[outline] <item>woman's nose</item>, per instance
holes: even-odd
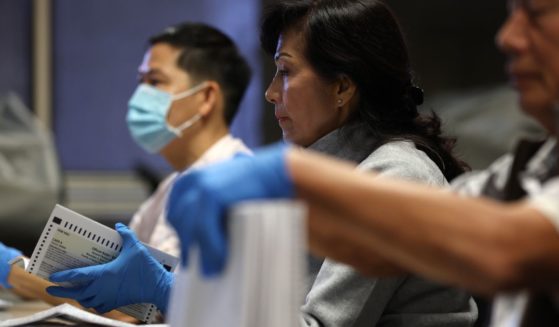
[[[279,101],[279,91],[278,93],[274,86],[274,79],[270,84],[265,92],[265,97],[267,101],[273,104],[277,104]]]

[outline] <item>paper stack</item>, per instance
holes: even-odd
[[[236,327],[259,326],[276,327],[295,326],[299,324],[299,308],[303,301],[306,264],[306,208],[300,203],[292,201],[273,201],[269,202],[249,202],[241,204],[231,211],[229,220],[230,254],[224,274],[216,278],[206,279],[200,275],[199,256],[194,249],[190,254],[188,267],[179,272],[170,302],[169,319],[171,326],[205,327],[222,326]]]

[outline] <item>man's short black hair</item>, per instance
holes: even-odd
[[[148,39],[151,46],[162,43],[168,44],[182,51],[177,62],[178,67],[186,71],[197,83],[206,80],[213,80],[220,84],[223,91],[225,103],[224,114],[226,123],[230,125],[238,110],[239,105],[250,81],[251,71],[246,61],[230,38],[217,29],[202,23],[184,23],[165,29],[163,32]]]

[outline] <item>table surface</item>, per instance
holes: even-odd
[[[0,322],[10,319],[18,318],[31,315],[38,312],[46,310],[52,307],[51,305],[39,300],[25,301],[14,294],[0,287],[0,302],[5,301],[11,302],[10,308],[2,309],[1,302],[0,305]],[[46,322],[43,324],[39,323],[31,325],[35,327],[50,327],[63,326],[67,327],[69,326],[67,322],[63,323],[51,322]],[[100,326],[81,322],[71,326],[93,326],[97,327]],[[168,325],[162,324],[154,324],[152,325],[145,325],[143,326],[164,327],[168,327]]]
[[[0,299],[6,301],[10,302],[12,306],[6,309],[0,309],[0,321],[27,316],[40,311],[45,310],[51,307],[50,305],[44,302],[40,301],[23,301],[16,296],[10,292],[4,289],[0,289]]]
[[[10,319],[18,318],[31,315],[38,312],[51,308],[52,306],[44,302],[39,300],[27,301],[23,301],[19,298],[11,293],[3,289],[0,289],[0,300],[9,301],[12,305],[8,308],[4,309],[0,309],[0,322]],[[67,323],[46,322],[34,324],[31,326],[38,327],[46,326],[50,327],[63,326],[68,327]],[[79,323],[74,326],[99,326],[85,323]]]

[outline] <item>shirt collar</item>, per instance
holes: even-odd
[[[308,147],[310,149],[325,154],[357,163],[362,161],[370,155],[378,145],[376,138],[371,134],[363,123],[351,123],[327,134]]]
[[[250,153],[250,151],[244,144],[240,139],[234,138],[231,134],[227,134],[215,143],[196,161],[188,168],[184,172],[219,161],[225,160],[232,157],[238,153]]]

